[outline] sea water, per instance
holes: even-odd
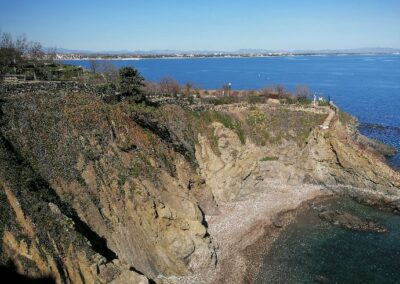
[[[316,211],[311,209],[304,212],[297,217],[296,221],[287,227],[273,244],[271,250],[264,257],[263,266],[257,278],[256,283],[383,283],[400,283],[400,216],[387,212],[379,211],[370,207],[359,204],[349,199],[335,199],[322,204],[331,209],[345,211],[364,219],[368,218],[378,222],[389,230],[385,233],[376,233],[356,232],[333,225],[320,219]]]

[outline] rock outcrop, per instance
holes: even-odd
[[[382,233],[387,232],[387,229],[378,223],[372,220],[363,220],[358,217],[346,212],[335,210],[324,210],[317,215],[322,219],[334,225],[343,227],[343,228],[356,231],[365,232],[371,232]]]
[[[219,154],[215,153],[212,148],[208,139],[200,134],[198,139],[199,143],[196,147],[196,158],[199,164],[199,168],[200,172],[212,190],[218,204],[234,200],[244,188],[248,188],[249,177],[259,168],[258,162],[263,150],[250,141],[243,145],[236,134],[231,130],[226,128],[220,123],[214,122],[212,126],[214,129],[214,134],[218,142]]]
[[[1,160],[0,174],[2,201],[2,226],[2,244],[1,255],[4,262],[12,261],[19,272],[36,277],[51,276],[60,283],[88,283],[117,281],[123,279],[141,279],[140,273],[152,278],[158,275],[184,275],[195,269],[213,266],[216,259],[213,243],[208,235],[203,215],[196,199],[187,186],[198,176],[185,157],[175,150],[173,144],[135,122],[129,104],[107,105],[98,97],[86,92],[47,92],[41,88],[35,91],[29,84],[29,92],[20,91],[16,94],[1,92]]]
[[[312,182],[320,183],[336,192],[350,195],[358,200],[369,204],[384,205],[388,205],[394,210],[399,210],[400,202],[400,173],[387,165],[384,160],[384,157],[375,152],[368,151],[359,140],[359,135],[352,125],[343,124],[340,120],[336,119],[332,124],[330,131],[326,131],[319,129],[314,130],[309,139],[308,144],[299,160],[307,174],[307,178]],[[363,136],[363,140],[368,139]]]

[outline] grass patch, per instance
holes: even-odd
[[[322,100],[324,101],[318,101],[318,106],[330,106],[330,102],[328,101]]]
[[[238,119],[228,113],[215,111],[211,110],[205,111],[196,111],[192,112],[192,125],[198,133],[200,133],[208,138],[209,143],[210,142],[212,150],[218,155],[220,154],[218,147],[218,140],[214,133],[215,129],[212,125],[213,122],[219,122],[225,127],[231,130],[238,135],[238,137],[242,145],[244,145],[246,141],[246,137],[245,132],[242,126],[242,122]]]
[[[339,118],[340,122],[341,122],[346,125],[355,123],[356,122],[355,118],[345,112],[341,111],[339,111]]]
[[[136,178],[140,176],[149,177],[151,176],[151,174],[154,170],[150,162],[144,153],[139,152],[133,160],[130,166],[130,174],[134,177]]]
[[[261,159],[260,160],[261,162],[268,161],[275,161],[279,160],[279,157],[275,156],[266,156]]]
[[[295,141],[300,146],[305,143],[312,129],[320,124],[324,121],[326,115],[314,113],[308,113],[301,111],[295,111],[284,108],[279,108],[266,112],[257,108],[252,108],[248,113],[246,117],[246,122],[249,133],[250,136],[255,143],[262,146],[270,144],[275,145],[283,142],[284,141]]]

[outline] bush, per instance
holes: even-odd
[[[227,97],[214,98],[207,101],[211,104],[218,105],[229,104],[234,103],[238,101],[237,98],[231,97],[225,96]]]
[[[318,105],[321,106],[328,106],[331,104],[327,101],[323,100],[324,101],[318,101]]]
[[[265,98],[257,95],[252,94],[247,97],[247,102],[251,104],[261,103],[265,103]]]
[[[266,156],[261,159],[259,160],[262,161],[275,161],[279,160],[279,157],[273,156]]]
[[[137,69],[130,67],[125,67],[120,69],[119,73],[120,75],[120,89],[122,97],[131,98],[135,102],[139,102],[144,101],[144,96],[142,90],[143,85],[144,87],[144,79]]]

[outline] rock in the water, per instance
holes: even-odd
[[[358,217],[346,212],[341,211],[337,210],[327,210],[319,213],[318,215],[321,219],[326,221],[334,225],[340,226],[344,228],[356,231],[369,232],[375,232],[380,233],[387,232],[387,229],[383,226],[376,222],[371,220],[363,220]]]

